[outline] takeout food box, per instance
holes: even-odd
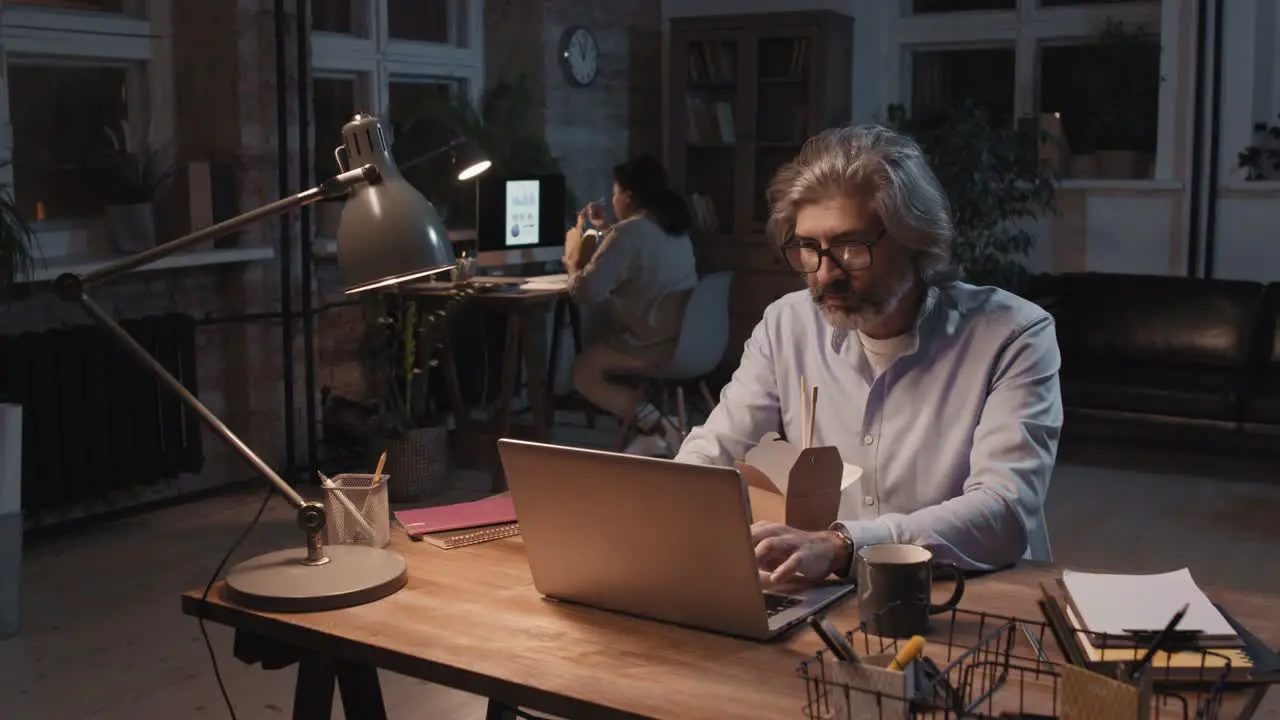
[[[799,448],[783,439],[776,431],[764,434],[756,446],[736,466],[747,481],[753,521],[765,520],[782,523],[801,530],[816,531],[828,529],[842,514],[842,504],[856,501],[856,486],[863,469],[843,462],[837,448],[831,446]],[[845,515],[852,508],[845,507]]]

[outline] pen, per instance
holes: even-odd
[[[923,636],[915,635],[908,641],[889,665],[888,670],[901,671],[922,653],[925,643]]]
[[[1038,639],[1035,636],[1027,624],[1023,623],[1019,623],[1026,637],[1040,662],[1049,662]]]
[[[824,617],[810,616],[808,621],[812,629],[823,641],[832,654],[839,660],[853,664],[860,664],[860,659],[847,639]]]
[[[1145,654],[1128,673],[1130,681],[1136,681],[1146,667],[1153,659],[1156,653],[1174,631],[1185,615],[1189,608],[1189,604],[1184,604],[1172,617],[1167,625],[1156,636]]]

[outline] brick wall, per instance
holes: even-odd
[[[570,187],[581,203],[610,193],[612,166],[639,152],[661,153],[661,8],[658,0],[550,0],[539,3],[521,3],[514,0],[489,0],[486,9],[486,70],[490,84],[525,70],[546,102],[542,121],[551,150],[559,159]],[[565,28],[583,24],[593,32],[600,47],[599,74],[591,87],[579,88],[567,84],[555,55]]]
[[[204,160],[233,167],[239,212],[279,198],[274,51],[275,44],[271,0],[237,0],[233,2],[183,3],[182,13],[173,13],[174,109],[175,161]],[[281,324],[269,321],[206,325],[197,332],[200,398],[272,466],[283,459],[282,356]],[[126,276],[91,291],[95,300],[116,319],[171,312],[185,313],[202,319],[278,311],[281,297],[279,261],[143,272]],[[26,296],[0,307],[0,334],[36,331],[91,322],[80,307],[59,302],[46,282],[21,289]],[[183,483],[188,489],[251,478],[252,469],[206,430],[205,439],[206,467],[196,483]],[[268,220],[235,236],[241,247],[278,246],[281,224]],[[290,70],[284,82],[295,84],[293,20],[289,18]],[[290,177],[297,178],[297,133],[290,136]],[[92,234],[90,247],[100,251],[108,248],[100,230]],[[299,398],[301,394],[301,344],[296,344]],[[290,122],[296,127],[294,95],[290,92]]]

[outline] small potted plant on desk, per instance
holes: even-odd
[[[447,480],[449,443],[447,424],[430,386],[431,370],[439,364],[435,354],[445,341],[451,317],[473,293],[470,289],[454,289],[444,296],[413,296],[402,293],[374,294],[365,300],[366,334],[365,338],[368,379],[376,394],[377,410],[374,420],[376,434],[385,444],[385,448],[370,448],[376,454],[386,450],[389,499],[393,502],[411,502],[439,492]]]
[[[161,151],[139,142],[140,147],[131,148],[126,129],[122,127],[119,131],[108,128],[104,129],[112,142],[105,162],[107,202],[105,209],[107,233],[116,249],[122,253],[132,253],[156,247],[156,230],[154,206],[160,191],[176,171],[175,166],[164,166]]]

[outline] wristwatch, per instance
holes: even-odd
[[[849,579],[853,572],[854,563],[856,558],[856,544],[845,526],[836,522],[831,528],[840,538],[843,541],[845,549],[848,555],[848,561],[844,568],[835,572],[836,576],[845,579]]]

